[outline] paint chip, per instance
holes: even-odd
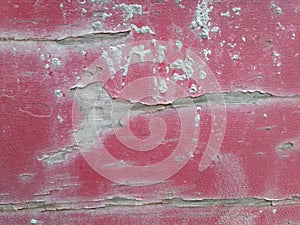
[[[224,13],[219,14],[222,16],[225,17],[230,17],[231,15],[229,11],[228,11]]]
[[[58,98],[62,98],[63,96],[63,92],[59,89],[57,89],[53,92],[55,92],[55,94]]]
[[[52,60],[52,64],[56,67],[60,67],[62,63],[61,64],[61,60],[57,58],[53,58]]]
[[[199,78],[201,79],[205,79],[207,75],[204,71],[200,71],[199,74]]]
[[[36,224],[37,222],[37,220],[35,219],[31,219],[30,223],[32,224]]]

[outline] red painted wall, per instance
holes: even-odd
[[[108,1],[100,0],[30,1],[0,1],[0,80],[1,84],[0,163],[0,196],[1,224],[126,224],[300,224],[299,212],[300,176],[297,169],[300,162],[300,40],[300,1],[259,0],[251,1],[232,0],[168,1]]]

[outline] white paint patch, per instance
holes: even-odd
[[[199,127],[200,117],[200,116],[198,113],[195,118],[195,127]]]
[[[35,219],[31,219],[30,223],[33,224],[37,224],[37,220]]]
[[[112,15],[112,13],[107,14],[107,13],[104,12],[102,15],[102,19],[105,20],[107,18],[111,17]]]
[[[277,15],[281,15],[283,11],[282,10],[280,7],[273,3],[270,5],[270,9],[272,10],[276,10],[275,11]]]
[[[60,67],[62,63],[61,64],[61,60],[57,58],[53,58],[52,60],[52,64],[56,67]]]
[[[58,98],[62,98],[63,97],[63,93],[60,89],[56,89],[54,92],[55,94]]]
[[[232,55],[231,59],[235,61],[239,60],[239,55],[235,54],[236,55]]]
[[[167,49],[165,46],[161,45],[159,45],[158,48],[158,62],[161,63],[162,63],[165,58],[165,53],[164,53]]]
[[[132,24],[131,23],[131,28],[138,33],[143,34],[150,33],[151,35],[155,35],[155,32],[148,26],[137,27],[136,25]]]
[[[194,61],[188,54],[184,60],[180,59],[177,60],[170,65],[170,68],[182,69],[183,72],[187,79],[190,79],[192,76],[194,72],[194,68],[193,70],[192,66],[194,63]]]
[[[223,11],[220,15],[224,17],[230,17],[231,15],[229,11],[226,11],[224,14]]]
[[[87,12],[88,11],[84,8],[82,8],[81,12],[82,14],[86,14]]]
[[[279,7],[277,7],[276,10],[276,14],[280,15],[281,13],[282,15],[282,9]]]
[[[198,90],[197,86],[194,84],[193,83],[189,89],[189,92],[192,93],[196,93]]]
[[[162,94],[167,92],[168,89],[167,82],[165,79],[159,78],[157,82],[157,78],[155,76],[154,78],[154,82],[155,88],[156,86],[159,92],[160,93]]]
[[[101,27],[101,25],[102,25],[100,21],[95,21],[92,23],[92,27],[95,29]]]
[[[125,44],[119,44],[121,45],[114,46],[110,46],[110,50],[112,53],[114,57],[114,61],[118,64],[120,70],[121,68],[120,66],[121,64],[123,52],[122,50],[125,46]]]
[[[140,63],[144,62],[145,57],[146,55],[151,53],[152,52],[151,49],[145,49],[145,46],[143,45],[138,45],[140,46],[135,46],[131,49],[130,54],[130,58],[134,56],[137,56],[139,60]]]
[[[236,15],[240,15],[241,7],[236,7],[232,8],[232,10]]]
[[[180,80],[181,81],[188,79],[187,78],[185,74],[181,75],[180,75],[176,73],[174,73],[172,77],[172,80],[176,82],[176,81]]]
[[[123,44],[115,46],[110,46],[110,51],[108,52],[104,50],[102,52],[102,57],[106,62],[111,74],[115,75],[117,71],[122,69],[123,71],[123,76],[127,76],[128,68],[130,64],[133,57],[137,57],[140,63],[144,62],[145,58],[145,56],[152,53],[151,49],[145,49],[144,45],[135,46],[131,48],[128,58],[123,60],[125,62],[122,62],[123,56],[122,58],[123,52],[123,48],[126,46]],[[111,52],[113,57],[108,53]]]
[[[237,44],[238,43],[228,43],[227,45],[233,48],[235,48]]]
[[[129,4],[129,5],[122,3],[123,4],[116,5],[114,8],[114,9],[119,8],[123,9],[123,10],[126,15],[125,21],[126,20],[130,19],[134,16],[132,15],[142,15],[143,10],[142,5],[136,4]]]
[[[213,6],[208,6],[213,3],[213,0],[202,0],[202,2],[199,1],[195,12],[194,19],[191,23],[190,28],[193,29],[200,30],[200,38],[205,39],[210,39],[209,35],[210,29],[209,30],[210,23],[208,22],[212,19],[209,17],[209,13],[211,13],[213,9]]]
[[[122,75],[125,76],[127,75],[129,64],[130,66],[131,61],[134,56],[138,58],[138,60],[140,63],[144,62],[145,58],[145,56],[152,53],[151,49],[145,49],[145,47],[144,45],[140,45],[138,46],[134,46],[130,51],[129,57],[125,66],[123,67],[124,71]]]
[[[116,72],[116,71],[114,67],[114,63],[112,59],[108,56],[108,52],[104,50],[103,50],[102,54],[102,58],[105,59],[106,62],[108,67],[109,67],[110,72],[111,74],[115,74]]]
[[[180,51],[181,50],[183,46],[182,42],[181,42],[178,40],[177,39],[175,44],[178,50]]]
[[[201,79],[205,79],[207,75],[204,71],[200,71],[199,74],[199,78]]]
[[[212,30],[210,31],[215,33],[219,32],[220,28],[218,27],[214,27],[211,29]]]
[[[43,54],[40,55],[40,60],[43,61],[45,61],[45,55]]]
[[[274,65],[276,65],[276,67],[280,67],[281,65],[281,56],[280,58],[281,54],[275,51],[274,50],[273,56],[274,60],[273,58]]]
[[[64,119],[59,115],[58,114],[57,118],[61,124],[62,122],[63,124]]]
[[[208,56],[211,55],[211,50],[209,49],[204,49],[203,52],[204,57],[205,55],[205,60],[208,61],[209,60]]]

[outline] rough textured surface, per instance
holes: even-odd
[[[25,0],[21,1],[0,1],[0,24],[0,108],[1,112],[0,131],[1,170],[0,179],[0,219],[3,224],[50,224],[54,223],[75,224],[109,224],[113,223],[152,224],[299,224],[300,173],[297,172],[300,161],[300,19],[300,1],[257,0],[253,1],[232,0],[172,1],[119,1],[89,0],[52,2]],[[100,176],[96,171],[103,171],[102,165],[87,160],[94,140],[100,142],[119,163],[104,166],[111,169]],[[158,164],[166,158],[174,159],[178,164],[176,171],[170,178],[167,170],[150,173],[141,180],[141,171],[146,173],[152,164]],[[134,170],[113,181],[119,172],[135,167],[147,169]],[[181,155],[174,149],[182,143],[188,145]],[[214,134],[219,141],[211,141]],[[131,107],[130,116],[125,112]],[[159,175],[168,179],[156,179]],[[212,159],[201,164],[205,158]],[[217,142],[221,143],[219,150]]]

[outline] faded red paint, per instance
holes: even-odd
[[[67,223],[138,223],[201,223],[290,224],[298,223],[299,200],[292,197],[300,195],[300,175],[297,171],[300,160],[300,119],[299,78],[300,36],[299,25],[300,1],[214,1],[212,10],[209,14],[211,28],[219,26],[219,31],[209,33],[211,39],[200,39],[200,30],[191,30],[190,25],[194,18],[198,1],[171,2],[131,1],[126,3],[141,5],[144,13],[130,15],[116,3],[94,4],[89,1],[46,3],[30,0],[21,2],[1,1],[0,6],[0,37],[1,129],[0,146],[1,153],[0,198],[3,224],[28,224],[33,218],[39,224],[58,222],[66,218]],[[142,186],[129,186],[116,184],[101,176],[92,169],[79,152],[73,133],[78,128],[83,117],[78,106],[74,105],[74,88],[81,85],[103,80],[103,75],[89,76],[84,71],[99,59],[103,50],[112,45],[133,43],[153,39],[174,43],[178,40],[183,44],[183,49],[189,49],[203,60],[218,82],[221,90],[211,89],[191,95],[197,96],[207,93],[215,94],[221,92],[226,94],[226,131],[222,145],[217,156],[207,169],[200,172],[199,165],[210,137],[212,122],[211,109],[207,103],[199,103],[197,112],[200,116],[200,131],[197,146],[193,155],[180,171],[165,181],[154,185]],[[149,165],[160,161],[172,154],[180,135],[180,118],[176,109],[144,106],[146,114],[132,116],[124,130],[130,126],[132,133],[143,140],[150,136],[149,121],[155,117],[163,118],[166,124],[166,142],[148,152],[137,152],[123,145],[114,132],[108,129],[100,131],[100,137],[111,154],[119,160],[137,165]],[[151,74],[152,67],[133,65],[125,81],[130,84],[140,76]],[[121,75],[111,80],[105,79],[105,87],[114,98],[123,89]],[[129,25],[148,26],[155,34],[149,31],[145,34],[138,33]],[[178,81],[187,93],[192,80]],[[194,200],[200,200],[196,204],[199,208],[190,208]],[[183,97],[183,92],[177,92],[172,98]],[[238,203],[231,203],[226,200],[241,199]],[[183,205],[174,199],[186,199]],[[40,215],[38,211],[54,210]],[[132,100],[136,92],[126,97]],[[109,15],[104,21],[103,11]],[[221,202],[209,202],[212,198]],[[92,212],[84,208],[96,208]],[[147,215],[144,219],[140,217],[141,213]],[[97,21],[101,21],[101,26],[97,26]],[[167,76],[161,71],[160,76]],[[140,205],[133,208],[127,206]]]

